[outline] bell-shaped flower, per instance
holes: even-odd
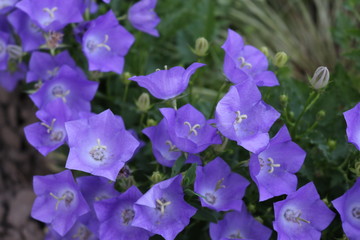
[[[73,227],[79,216],[86,214],[90,210],[85,200],[80,191],[78,186],[75,182],[71,171],[65,169],[65,171],[55,174],[43,176],[34,176],[33,181],[34,192],[37,196],[32,207],[31,216],[35,219],[51,225],[52,229],[56,231],[59,235],[63,236]]]
[[[89,70],[92,71],[97,70],[103,72],[107,72],[112,71],[121,74],[124,66],[124,58],[127,53],[134,42],[134,37],[123,27],[119,24],[114,13],[111,10],[105,14],[100,16],[94,20],[91,21],[89,26],[82,39],[82,48],[89,62]]]
[[[157,15],[154,10],[156,6],[157,0],[140,0],[140,1],[131,6],[128,11],[128,18],[131,24],[137,29],[141,31],[157,37],[160,35],[155,27],[159,24],[160,20],[160,19]]]
[[[258,49],[250,45],[245,45],[243,40],[241,36],[234,31],[228,28],[228,36],[225,42],[222,47],[225,51],[224,68],[224,72],[230,81],[236,84],[241,83],[245,81],[250,81],[254,82],[257,86],[274,86],[279,85],[278,81],[274,73],[268,70],[268,61],[264,53],[263,53]]]
[[[241,211],[243,206],[242,198],[243,198],[246,189],[250,182],[240,175],[231,171],[231,169],[225,161],[219,157],[210,162],[205,167],[198,166],[196,170],[196,179],[194,185],[194,191],[203,197],[200,197],[201,205],[218,211],[225,211],[234,210]]]
[[[237,144],[252,152],[256,152],[266,147],[269,141],[269,136],[268,132],[273,124],[281,115],[273,108],[265,103],[261,99],[261,94],[255,84],[249,81],[247,81],[231,87],[229,91],[218,103],[216,109],[216,125],[220,132],[226,137],[237,142]]]
[[[100,223],[99,234],[99,238],[103,240],[111,240],[115,239],[120,240],[147,240],[153,234],[149,232],[143,228],[132,226],[132,224],[135,214],[134,207],[134,203],[143,195],[135,186],[131,186],[127,191],[116,197],[98,202],[94,204],[95,211]]]
[[[252,217],[245,207],[239,212],[235,211],[226,213],[223,219],[216,223],[210,223],[210,235],[212,240],[245,239],[268,240],[272,234],[271,230],[260,223]]]
[[[165,100],[173,98],[179,95],[185,91],[188,85],[191,75],[199,68],[205,65],[201,63],[192,63],[186,70],[182,67],[178,66],[172,68],[168,70],[158,70],[148,75],[144,76],[135,76],[128,79],[137,82],[140,86],[145,88],[156,98]]]
[[[195,214],[196,209],[184,201],[183,196],[184,198],[183,190],[181,184],[182,176],[181,174],[174,177],[156,184],[147,192],[137,200],[134,206],[135,216],[131,225],[145,229],[155,234],[159,234],[167,240],[171,240],[175,239],[176,235],[184,229],[189,223],[191,217]]]
[[[347,132],[348,141],[353,144],[354,144],[357,149],[360,150],[360,103],[358,103],[355,107],[343,113],[347,125],[346,134]]]
[[[274,203],[275,221],[273,222],[274,230],[277,231],[279,240],[298,239],[320,239],[321,235],[321,231],[325,229],[332,221],[334,219],[335,215],[326,205],[323,201],[321,201],[314,184],[310,182],[296,191],[297,192],[290,193],[285,200]]]
[[[339,213],[342,221],[342,227],[347,237],[351,240],[358,240],[360,237],[360,178],[358,177],[355,184],[342,196],[332,201],[332,203],[336,209]]]
[[[31,19],[36,22],[37,25],[46,31],[55,31],[60,30],[68,24],[83,21],[82,12],[82,1],[76,0],[69,0],[65,1],[61,0],[22,0],[15,6],[18,8],[28,14]]]
[[[303,163],[307,153],[295,143],[291,141],[291,137],[285,124],[279,131],[274,138],[271,139],[266,149],[256,154],[252,154],[249,163],[249,169],[251,177],[254,181],[259,189],[260,201],[266,200],[270,198],[284,194],[289,194],[296,191],[297,185],[297,178],[295,173],[299,171]]]
[[[120,170],[133,155],[139,145],[139,141],[134,138],[124,127],[123,122],[118,119],[110,110],[106,110],[103,112],[89,118],[66,122],[65,127],[68,135],[68,139],[70,150],[66,165],[66,168],[87,172],[98,176],[102,176],[114,181],[116,178]]]
[[[170,141],[168,145],[171,147],[171,145],[175,146],[179,149],[184,152],[195,154],[204,151],[208,147],[213,144],[221,144],[221,139],[218,133],[216,128],[210,125],[214,120],[206,120],[203,114],[191,105],[187,104],[177,110],[170,108],[165,108],[159,109],[166,120],[168,126],[173,126],[168,128],[169,130]]]
[[[0,15],[4,15],[10,11],[15,7],[15,4],[20,0],[3,0],[1,1],[0,10]]]
[[[64,236],[59,235],[57,232],[53,230],[51,226],[48,226],[48,230],[45,236],[44,240],[94,240],[98,240],[98,237],[85,225],[78,221],[74,225]]]

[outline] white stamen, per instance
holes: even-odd
[[[56,7],[54,7],[50,9],[48,8],[43,8],[43,11],[49,14],[50,18],[53,19],[55,18],[54,13],[59,9]]]
[[[195,126],[191,126],[191,124],[187,121],[183,123],[185,124],[183,125],[187,125],[190,129],[189,131],[189,135],[192,133],[194,133],[195,137],[196,135],[197,137],[198,133],[196,129],[202,127],[198,124],[193,125]]]
[[[249,117],[245,114],[241,114],[241,112],[239,111],[234,112],[236,113],[236,117],[234,122],[234,126],[236,124],[240,124],[243,120],[248,118]]]
[[[245,67],[249,69],[253,68],[252,67],[252,64],[251,64],[247,62],[246,62],[244,57],[240,57],[238,58],[241,63],[240,67],[242,68]]]
[[[267,165],[271,168],[267,171],[270,173],[274,172],[274,167],[278,167],[282,166],[279,164],[275,164],[273,159],[270,157],[267,159],[269,162]]]

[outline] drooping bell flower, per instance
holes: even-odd
[[[241,211],[243,207],[242,199],[245,193],[245,191],[249,183],[245,178],[238,174],[231,171],[231,169],[225,161],[219,157],[217,157],[203,167],[198,166],[196,170],[196,179],[194,185],[194,191],[204,197],[200,197],[201,205],[218,211],[225,211],[234,210]]]
[[[146,128],[142,131],[145,135],[149,137],[151,141],[153,153],[157,161],[161,164],[168,167],[172,167],[177,159],[181,156],[182,152],[171,140],[169,133],[168,123],[167,123],[166,119],[162,119],[157,126],[153,126]],[[195,163],[201,164],[200,157],[192,154],[188,154],[188,159],[187,157],[186,163]]]
[[[310,182],[296,191],[297,192],[290,193],[285,200],[274,203],[275,221],[273,222],[274,230],[277,231],[279,240],[296,239],[320,239],[321,235],[321,231],[325,229],[332,221],[334,219],[335,215],[326,205],[323,201],[321,201],[314,184]]]
[[[132,224],[135,214],[134,207],[134,203],[143,195],[135,186],[131,186],[127,191],[116,197],[98,202],[94,204],[95,211],[100,223],[99,234],[99,238],[103,240],[111,240],[115,239],[120,240],[148,240],[151,235],[154,235],[143,228],[132,226]]]
[[[263,53],[258,49],[250,45],[245,45],[243,40],[241,36],[234,31],[228,28],[228,36],[225,42],[222,47],[225,51],[224,68],[224,72],[230,81],[236,84],[241,83],[245,81],[250,81],[254,82],[257,86],[274,86],[279,85],[278,81],[274,73],[268,70],[268,61],[264,53]]]
[[[344,194],[340,197],[332,201],[334,206],[339,213],[342,221],[342,227],[346,235],[350,240],[355,239],[353,240],[359,239],[360,233],[360,178],[357,178],[356,183]]]
[[[354,144],[357,149],[360,150],[360,103],[358,103],[355,107],[343,113],[347,125],[346,134],[347,132],[348,141],[353,144]]]
[[[155,27],[159,24],[160,20],[160,18],[159,18],[154,10],[156,6],[157,0],[141,0],[136,3],[129,8],[128,13],[128,18],[131,24],[137,29],[141,31],[157,37],[160,35]]]
[[[291,141],[291,137],[285,125],[279,130],[279,131],[274,138],[271,139],[267,147],[262,151],[257,154],[252,154],[249,163],[249,169],[251,177],[254,181],[259,189],[260,201],[266,200],[270,198],[284,194],[289,194],[296,191],[297,185],[297,178],[295,173],[300,170],[306,156],[306,152],[300,148],[297,144]]]
[[[66,170],[57,174],[53,174],[44,176],[34,176],[33,181],[34,192],[37,196],[32,207],[31,216],[35,219],[51,225],[51,228],[56,231],[59,235],[63,236],[73,227],[79,216],[86,214],[90,210],[85,200],[80,191],[78,186],[75,182],[71,171]]]
[[[191,217],[195,214],[196,209],[184,201],[183,196],[184,198],[183,190],[181,185],[182,177],[181,174],[174,177],[156,184],[147,192],[137,200],[134,206],[135,216],[132,223],[132,226],[140,227],[149,231],[155,234],[159,234],[167,240],[171,240],[175,239],[176,235],[184,229],[189,223]]]
[[[261,150],[266,147],[269,141],[269,137],[268,132],[275,121],[279,118],[280,114],[273,108],[265,103],[261,99],[261,94],[255,84],[249,81],[247,81],[231,87],[228,93],[218,102],[215,115],[216,119],[216,125],[220,132],[226,137],[237,142],[237,144],[254,153]]]
[[[179,95],[185,91],[188,85],[191,75],[200,67],[204,66],[206,64],[196,63],[192,63],[186,70],[182,67],[174,67],[168,70],[158,70],[148,75],[144,76],[135,76],[128,79],[137,82],[140,86],[145,88],[156,98],[165,100],[173,98]]]
[[[66,164],[66,168],[87,172],[97,176],[101,176],[110,179],[114,182],[120,170],[133,155],[140,143],[124,128],[122,121],[119,121],[110,110],[105,110],[105,111],[89,118],[66,122],[65,127],[68,135],[68,139],[70,150]]]
[[[89,70],[92,71],[97,70],[103,72],[107,72],[112,71],[121,74],[124,66],[124,58],[127,53],[134,42],[134,37],[123,27],[119,24],[114,13],[110,10],[109,12],[91,21],[89,26],[82,39],[82,48],[89,62]]]
[[[272,231],[260,223],[252,217],[245,207],[239,212],[235,211],[226,213],[224,218],[217,223],[210,223],[210,235],[212,240],[238,239],[246,239],[267,240],[270,238]]]
[[[170,108],[165,108],[159,109],[166,120],[168,126],[173,126],[168,128],[169,130],[170,141],[168,144],[171,148],[171,145],[175,146],[179,149],[184,152],[195,154],[204,151],[208,147],[213,144],[221,144],[221,139],[218,133],[216,128],[210,125],[214,120],[207,120],[202,113],[189,104],[186,104],[177,110]]]
[[[4,88],[8,91],[13,91],[16,87],[19,81],[25,79],[25,77],[27,69],[26,65],[23,63],[17,63],[13,61],[8,64],[8,68],[5,70],[0,70],[0,86]]]
[[[18,8],[28,14],[31,20],[35,21],[37,25],[46,31],[55,31],[60,30],[68,24],[83,21],[82,12],[82,1],[78,0],[69,0],[65,1],[61,0],[22,0],[15,6]]]

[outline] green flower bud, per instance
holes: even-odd
[[[157,125],[157,122],[153,119],[147,119],[146,126],[149,127]]]
[[[132,76],[131,75],[129,72],[124,72],[121,76],[121,78],[122,82],[126,85],[130,84],[132,82],[128,79]]]
[[[320,120],[326,116],[326,112],[324,110],[320,110],[317,114],[316,117],[319,121]]]
[[[325,67],[323,66],[321,66],[317,68],[311,80],[310,81],[311,86],[316,90],[318,90],[326,87],[328,84],[330,76],[329,70]]]
[[[149,179],[151,181],[152,185],[153,185],[164,180],[165,180],[165,176],[161,173],[158,171],[154,171],[156,172],[153,172]]]
[[[286,53],[282,51],[277,53],[276,54],[273,61],[274,65],[280,68],[284,66],[287,62],[288,61],[288,57]]]
[[[354,173],[357,177],[360,177],[360,161],[357,161],[355,164],[354,168],[350,168],[350,171]]]
[[[139,111],[143,112],[147,112],[151,107],[150,102],[150,97],[148,93],[142,93],[138,99],[135,103]]]
[[[337,142],[335,140],[331,139],[330,138],[327,142],[327,145],[328,147],[331,151],[335,149],[336,147]]]
[[[262,46],[260,49],[261,53],[262,51],[266,57],[269,57],[269,51],[267,47],[266,46]]]
[[[285,94],[281,94],[283,95],[280,95],[279,99],[281,104],[284,106],[286,106],[288,102],[288,96]]]
[[[195,44],[195,49],[192,49],[193,53],[200,57],[203,57],[207,55],[207,52],[209,48],[209,44],[207,40],[203,37],[199,37],[201,38],[197,38]]]

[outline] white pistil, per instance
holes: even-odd
[[[50,195],[51,196],[57,200],[55,207],[55,210],[57,210],[59,205],[62,200],[65,200],[65,205],[69,205],[72,201],[74,198],[74,194],[71,192],[70,191],[66,191],[60,198],[51,192],[49,193]]]
[[[107,146],[103,145],[101,145],[101,142],[99,138],[97,140],[97,145],[92,148],[89,153],[94,160],[97,161],[102,161],[106,157],[105,152],[107,150]]]
[[[159,205],[161,214],[164,214],[165,210],[165,207],[171,204],[171,201],[163,201],[159,199],[156,199],[156,203]]]
[[[168,144],[169,146],[169,151],[171,152],[175,151],[173,152],[177,151],[180,151],[176,146],[175,144],[174,146],[170,140],[168,140],[165,142],[167,146]]]
[[[183,125],[187,125],[188,126],[190,130],[189,131],[189,135],[192,133],[194,133],[195,136],[199,135],[198,134],[197,130],[195,129],[202,127],[198,124],[193,125],[195,126],[191,126],[191,124],[187,121],[183,123],[185,124]]]
[[[221,178],[221,179],[217,181],[215,189],[215,192],[220,189],[225,188],[226,188],[226,186],[222,184],[224,180],[224,178]]]
[[[249,69],[253,68],[252,67],[252,64],[251,64],[247,62],[246,61],[244,57],[240,57],[238,58],[241,64],[240,66],[241,68],[245,67]]]
[[[270,157],[267,159],[269,162],[267,165],[271,168],[267,171],[270,173],[274,172],[274,167],[278,167],[282,166],[279,164],[275,164],[273,159]]]
[[[54,16],[55,11],[59,10],[58,9],[57,7],[52,7],[54,8],[49,9],[51,8],[43,8],[43,11],[49,14],[50,18],[53,19],[55,18],[55,14]]]
[[[41,125],[47,128],[47,133],[51,134],[50,133],[52,132],[54,125],[54,124],[56,120],[55,118],[53,119],[52,120],[52,121],[50,125],[47,124],[42,122]]]
[[[311,222],[302,218],[301,219],[302,212],[299,210],[295,211],[291,209],[287,209],[284,214],[284,216],[287,221],[290,221],[301,225],[301,222],[304,222],[310,224]]]
[[[109,37],[106,33],[104,39],[104,41],[103,42],[96,45],[98,47],[104,47],[106,50],[111,51],[111,50],[110,46],[106,44],[108,42],[109,38]]]
[[[243,120],[248,118],[249,117],[245,114],[241,114],[241,112],[239,111],[234,112],[236,113],[236,117],[234,122],[234,126],[236,124],[240,124]]]

